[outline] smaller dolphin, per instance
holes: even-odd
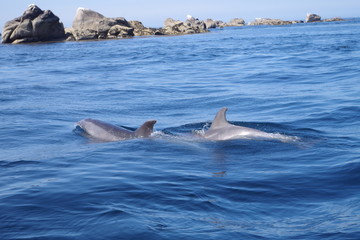
[[[216,141],[220,140],[243,139],[275,139],[279,140],[283,142],[293,141],[297,139],[296,137],[287,136],[277,133],[269,133],[254,129],[245,127],[239,126],[234,125],[228,122],[226,118],[226,112],[229,108],[224,107],[217,113],[209,129],[200,135],[207,140],[216,140]]]
[[[84,119],[76,123],[76,125],[83,129],[85,133],[96,139],[103,141],[118,141],[136,138],[148,138],[153,132],[153,127],[157,120],[146,121],[144,124],[134,131],[127,130],[127,129],[110,124],[99,120],[88,118],[89,119]]]

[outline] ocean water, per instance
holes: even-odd
[[[100,41],[15,45],[0,44],[0,239],[88,239],[336,239],[360,239],[360,20],[356,19],[343,22],[216,29],[206,34],[165,37],[153,37]],[[89,117],[133,129],[150,119],[157,119],[155,134],[149,139],[135,139],[117,142],[100,142],[84,137],[75,126],[76,121]],[[296,141],[238,139],[226,141],[201,141],[194,134],[208,128],[216,113],[221,107],[228,107],[228,120],[233,124],[258,129],[266,132],[296,137]]]

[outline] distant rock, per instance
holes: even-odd
[[[127,22],[125,18],[108,18],[97,12],[89,9],[82,8],[78,8],[71,28],[65,30],[68,36],[68,40],[80,40],[103,39],[110,39],[119,38],[130,37],[134,36],[134,28]]]
[[[182,21],[173,19],[171,18],[167,18],[164,22],[164,28],[172,28],[178,26],[180,26],[184,24]]]
[[[256,18],[255,21],[249,23],[248,25],[253,25],[251,26],[258,25],[285,25],[292,24],[292,22],[290,21],[286,21],[279,19],[262,18]]]
[[[108,18],[97,12],[89,9],[82,8],[78,8],[71,28],[65,28],[58,17],[49,10],[44,11],[34,4],[30,4],[22,16],[21,16],[6,23],[0,36],[3,43],[23,43],[43,41],[52,41],[61,40],[76,41],[81,40],[104,39],[124,38],[136,36],[157,35],[172,35],[202,33],[206,32],[212,28],[219,28],[231,26],[245,26],[245,21],[241,18],[235,18],[226,23],[222,21],[209,19],[202,21],[188,14],[185,22],[169,18],[165,20],[163,28],[153,28],[145,27],[140,21],[128,21],[124,18],[120,17],[116,18]],[[302,23],[305,21],[285,21],[280,19],[258,18],[254,21],[247,24],[250,25],[285,25],[298,23]],[[342,18],[332,18],[321,20],[320,16],[316,14],[307,14],[305,22],[321,22],[344,21]]]
[[[187,14],[189,15],[186,16],[187,20],[195,20],[195,18],[191,15]]]
[[[154,28],[150,28],[146,27],[139,21],[129,21],[129,23],[134,29],[134,36],[140,36],[157,35],[164,35],[163,31],[161,31],[161,29]]]
[[[217,28],[217,24],[216,21],[215,21],[211,19],[208,19],[204,21],[205,24],[207,29],[216,28]]]
[[[304,23],[304,21],[302,20],[292,20],[291,23],[293,24]]]
[[[205,24],[204,21],[200,21],[199,19],[195,18],[190,18],[192,19],[187,19],[184,24],[187,28],[186,33],[199,33],[208,32]]]
[[[164,28],[150,28],[146,27],[139,21],[128,21],[123,18],[108,18],[92,10],[83,8],[79,8],[74,19],[72,28],[66,29],[67,40],[79,40],[102,39],[124,38],[136,36],[157,35],[168,35],[185,34],[198,33],[207,31],[205,23],[190,16],[185,22],[178,21],[170,18],[164,21]]]
[[[241,18],[233,18],[235,19],[231,19],[228,23],[226,23],[220,20],[216,20],[208,19],[204,21],[205,24],[207,29],[216,28],[230,27],[245,26],[245,21]]]
[[[188,28],[185,26],[184,22],[183,22],[179,20],[175,20],[171,18],[167,18],[164,22],[163,30],[165,34],[170,35],[185,34]]]
[[[342,21],[346,21],[344,19],[339,17],[335,17],[335,18],[324,19],[323,22],[327,22]]]
[[[65,34],[64,27],[57,16],[53,14],[50,10],[43,11],[37,5],[31,4],[23,14],[22,16],[7,22],[4,27],[2,37],[2,43],[23,43],[44,41],[48,41],[61,40],[65,39]]]
[[[188,29],[183,22],[179,20],[175,20],[171,18],[167,18],[164,22],[163,30],[166,35],[171,35],[186,34]]]
[[[320,22],[321,20],[321,16],[320,16],[316,14],[308,13],[306,17],[305,23],[306,21],[306,23],[315,22]]]
[[[162,32],[167,35],[189,34],[208,32],[206,25],[204,21],[201,21],[190,16],[188,16],[187,20],[184,22],[170,18],[166,19],[164,22],[164,26]]]
[[[245,22],[244,19],[240,18],[233,18],[235,19],[231,19],[227,24],[226,22],[226,26],[235,26],[233,27],[238,26],[245,26]]]
[[[64,31],[65,31],[66,41],[76,41],[76,40],[74,36],[75,35],[74,30],[73,28],[65,28]]]

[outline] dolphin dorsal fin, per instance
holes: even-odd
[[[225,107],[221,109],[220,109],[216,115],[211,125],[210,129],[219,128],[224,127],[230,124],[227,120],[226,117],[226,111],[229,109]]]
[[[139,137],[148,137],[152,134],[154,125],[155,125],[156,121],[157,120],[149,120],[151,121],[147,121],[142,125],[135,131],[135,135]]]

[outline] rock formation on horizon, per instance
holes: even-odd
[[[2,37],[2,43],[23,43],[45,41],[51,41],[63,39],[65,38],[64,26],[59,20],[57,16],[52,13],[52,11],[48,10],[43,11],[37,6],[31,3],[21,17],[19,17],[7,22],[4,27]]]
[[[262,18],[256,18],[255,21],[251,22],[250,22],[247,24],[252,26],[257,25],[286,25],[294,23],[291,21],[286,21],[279,19]]]
[[[128,21],[124,18],[121,17],[117,18],[108,18],[99,13],[89,9],[82,8],[78,8],[76,15],[71,28],[66,28],[66,33],[68,37],[68,40],[80,40],[103,39],[110,39],[149,35],[166,35],[189,34],[207,32],[205,23],[194,18],[190,18],[183,22],[168,18],[164,24],[164,28],[148,28],[138,21]]]
[[[183,22],[179,20],[175,20],[171,18],[166,19],[164,22],[163,33],[167,35],[189,34],[209,32],[208,31],[205,22],[200,20],[189,15],[186,21],[184,22]]]
[[[308,13],[306,17],[305,23],[306,21],[306,23],[313,22],[320,22],[321,20],[321,16],[320,16],[316,14]]]
[[[234,27],[245,26],[245,22],[244,19],[240,18],[234,18],[232,19],[226,23],[220,20],[216,20],[208,19],[204,21],[205,25],[206,25],[207,29],[216,28],[230,27]]]
[[[206,19],[204,22],[206,26],[207,29],[216,28],[221,28],[225,26],[225,23],[223,21],[219,20],[215,20],[208,18],[210,19]]]
[[[140,21],[127,21],[124,17],[110,18],[106,17],[95,11],[83,8],[78,8],[71,28],[65,29],[60,19],[49,10],[44,11],[32,3],[21,16],[6,23],[0,36],[2,37],[2,43],[24,43],[44,41],[51,41],[66,40],[71,41],[86,40],[123,38],[136,36],[155,35],[175,35],[201,33],[208,32],[208,29],[235,26],[245,26],[245,21],[241,18],[235,18],[226,23],[222,21],[209,19],[202,21],[189,15],[184,22],[170,18],[165,20],[163,28],[151,28],[145,27]],[[285,25],[297,23],[302,23],[305,21],[285,21],[280,19],[258,18],[254,21],[247,24],[250,25]],[[308,14],[306,18],[306,22],[317,22],[342,21],[345,19],[339,18],[333,18],[322,20],[320,16],[315,14]]]
[[[304,21],[302,20],[298,20],[286,21],[279,19],[261,18],[257,18],[254,20],[256,21],[250,22],[247,24],[252,26],[257,25],[284,25],[300,23],[304,23]],[[338,17],[334,18],[324,19],[326,20],[321,20],[321,16],[320,16],[316,14],[307,14],[306,18],[305,23],[320,22],[325,22],[340,21],[344,21],[344,19]]]
[[[161,29],[145,27],[140,21],[132,20],[133,21],[128,21],[130,25],[134,28],[134,36],[141,36],[158,35],[162,35],[164,34],[162,30],[161,32]]]
[[[99,13],[89,9],[83,8],[78,8],[75,17],[73,21],[72,28],[67,28],[66,33],[68,37],[68,40],[80,40],[103,39],[109,39],[126,37],[130,37],[134,36],[134,28],[127,22],[125,18],[108,18]]]
[[[342,18],[339,17],[336,17],[332,18],[324,19],[323,22],[327,22],[342,21],[346,21]]]
[[[339,17],[330,18],[322,20],[320,15],[308,13],[306,17],[306,18],[305,22],[307,23],[318,22],[329,22],[340,21],[344,21],[344,19]]]
[[[231,19],[227,24],[226,22],[226,26],[232,27],[237,26],[245,26],[245,22],[244,19],[240,18],[235,18]]]

